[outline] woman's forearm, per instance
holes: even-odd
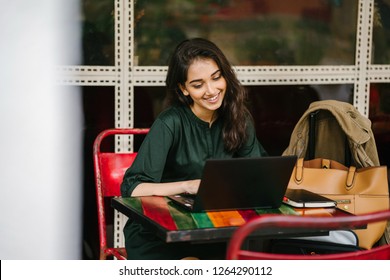
[[[196,194],[198,190],[200,182],[200,179],[193,180],[183,181],[164,183],[142,183],[137,186],[130,195],[134,197],[139,196],[149,196],[153,195],[158,196],[165,196],[177,194],[181,193],[185,193]]]

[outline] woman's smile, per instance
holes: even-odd
[[[216,103],[217,102],[220,95],[220,93],[217,94],[211,97],[207,98],[205,98],[208,102],[212,103]]]

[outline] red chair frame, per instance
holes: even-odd
[[[128,153],[101,152],[101,142],[109,136],[118,135],[132,135],[147,134],[150,130],[147,128],[116,128],[102,131],[95,139],[93,147],[93,155],[95,178],[97,205],[100,248],[99,258],[104,261],[107,257],[112,256],[122,260],[127,258],[127,254],[124,247],[116,248],[108,247],[107,242],[106,223],[106,219],[104,198],[109,197],[120,196],[120,186],[125,172],[133,162],[137,154],[136,152]]]
[[[346,229],[367,225],[369,223],[387,220],[390,220],[390,210],[386,210],[360,215],[336,217],[310,217],[287,215],[277,215],[273,214],[261,216],[250,221],[239,228],[235,231],[228,245],[226,258],[230,260],[321,260],[337,260],[341,259],[350,260],[390,260],[390,244],[382,245],[371,249],[344,253],[316,255],[299,255],[281,254],[251,251],[242,249],[242,244],[249,235],[256,230],[269,229],[275,229],[275,234],[279,229],[294,228],[329,229],[329,230]]]

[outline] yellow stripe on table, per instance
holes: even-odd
[[[232,210],[234,211],[223,211],[207,212],[207,214],[214,225],[214,227],[238,226],[239,226],[245,223],[245,221],[238,211]]]

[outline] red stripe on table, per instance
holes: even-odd
[[[168,206],[164,197],[156,196],[151,196],[149,197],[141,197],[141,201],[144,215],[146,216],[168,230],[178,230],[168,208]]]
[[[247,209],[243,210],[238,210],[238,211],[244,220],[247,222],[252,219],[258,216],[257,212],[255,210],[251,209]]]

